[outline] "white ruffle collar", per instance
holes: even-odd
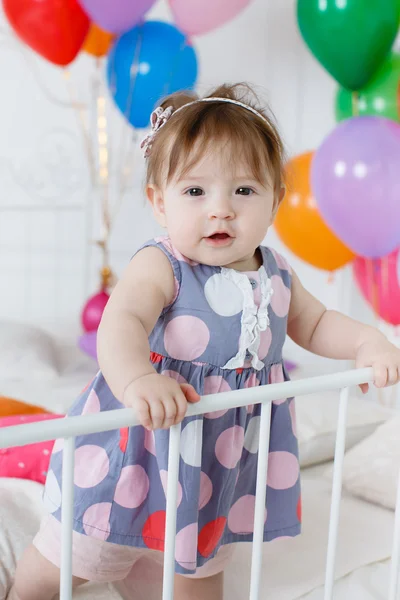
[[[227,369],[234,369],[243,367],[248,352],[251,356],[251,366],[257,370],[263,369],[265,365],[258,357],[258,351],[260,344],[260,336],[261,332],[266,330],[270,322],[268,312],[268,307],[270,303],[273,292],[272,283],[263,264],[258,270],[261,292],[261,299],[259,308],[255,303],[254,298],[253,289],[248,276],[244,273],[229,268],[221,267],[221,275],[235,284],[241,291],[243,295],[243,307],[241,321],[241,333],[238,353],[225,364],[222,368]]]

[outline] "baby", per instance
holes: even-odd
[[[89,581],[123,582],[140,559],[147,556],[161,564],[164,541],[169,427],[182,421],[177,518],[175,596],[176,600],[223,600],[223,576],[235,543],[252,541],[255,494],[260,415],[260,405],[229,409],[185,419],[187,403],[198,402],[200,395],[258,386],[289,380],[281,354],[286,335],[312,353],[336,359],[354,359],[357,367],[373,366],[376,387],[394,384],[399,380],[400,352],[377,330],[326,308],[304,288],[282,255],[262,244],[284,194],[284,157],[282,141],[267,111],[255,105],[249,87],[223,85],[203,99],[182,92],[169,97],[152,113],[152,131],[142,143],[147,163],[146,194],[158,223],[166,230],[166,236],[149,241],[136,253],[108,301],[98,333],[98,353],[101,370],[71,408],[69,416],[132,407],[141,421],[139,426],[78,437],[76,441],[73,552],[73,586]],[[301,508],[298,451],[294,425],[294,399],[273,402],[270,437],[268,487],[263,541],[299,534]],[[62,445],[55,443],[44,496],[49,512],[34,540],[21,559],[9,598],[21,600],[52,600],[59,588]],[[128,584],[123,593],[131,598]]]

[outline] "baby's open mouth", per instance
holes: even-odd
[[[229,234],[222,232],[218,233],[215,233],[210,236],[207,236],[210,238],[208,239],[221,240],[229,239],[231,237]]]

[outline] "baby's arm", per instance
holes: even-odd
[[[330,358],[342,360],[355,360],[358,368],[370,366],[374,367],[375,386],[380,387],[399,382],[400,358],[400,351],[386,339],[384,335],[376,329],[352,319],[336,311],[329,310],[303,287],[297,275],[293,272],[291,303],[288,320],[288,334],[297,344],[313,353]],[[368,390],[368,384],[360,386],[364,392]]]
[[[105,308],[98,332],[97,352],[100,368],[112,392],[119,401],[136,409],[142,424],[148,427],[168,426],[182,419],[186,411],[186,400],[195,401],[199,398],[191,386],[179,386],[175,380],[157,374],[150,362],[150,350],[148,338],[164,307],[171,303],[175,294],[175,286],[172,268],[166,256],[156,247],[149,247],[140,251],[130,262],[123,276],[116,286]]]

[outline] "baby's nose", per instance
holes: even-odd
[[[222,219],[226,220],[233,219],[235,215],[233,208],[231,204],[228,200],[224,199],[219,199],[218,201],[214,202],[211,208],[209,215],[209,219]]]

